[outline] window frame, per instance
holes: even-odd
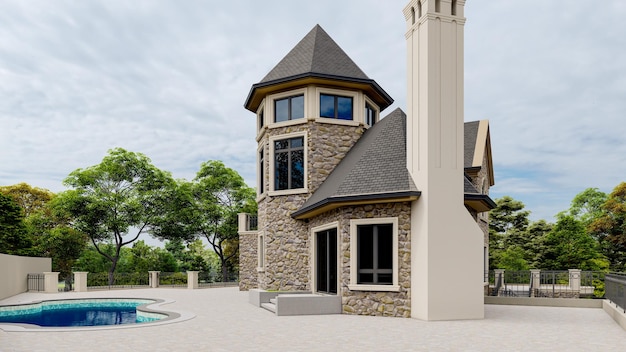
[[[257,198],[265,194],[267,190],[265,186],[265,168],[266,168],[265,164],[266,155],[265,153],[266,149],[265,145],[260,145],[257,151]]]
[[[297,93],[289,95],[282,97],[277,97],[272,100],[273,110],[274,110],[273,119],[273,123],[283,123],[292,121],[303,120],[306,118],[306,103],[305,98],[306,94],[303,92],[301,93]],[[288,102],[287,120],[281,121],[277,121],[277,114],[278,110],[276,107],[278,102],[283,100],[287,100]],[[294,118],[293,119],[292,99],[302,97],[303,104],[302,111],[302,117]]]
[[[399,254],[398,244],[399,240],[398,219],[397,217],[383,217],[385,218],[350,219],[350,283],[347,287],[353,291],[377,291],[400,292],[399,279]],[[357,231],[359,225],[382,225],[385,224],[392,224],[392,284],[359,284],[357,280],[358,270],[358,238]]]
[[[265,236],[263,232],[260,232],[257,237],[257,272],[265,272],[266,255],[265,240]]]
[[[319,95],[319,107],[320,115],[319,113],[320,118],[325,118],[338,120],[345,121],[355,121],[355,99],[353,96],[336,94],[332,93],[320,92]],[[346,99],[350,99],[350,115],[351,115],[350,119],[340,118],[339,115],[339,99],[341,98]],[[333,109],[334,115],[333,117],[327,116],[322,116],[322,97],[329,97],[333,99]]]
[[[365,103],[363,120],[364,124],[369,126],[370,127],[374,126],[375,124],[379,122],[379,116],[380,114],[378,106],[371,101],[370,99],[366,98],[365,99]],[[373,118],[374,120],[372,124],[369,124],[367,114],[368,106],[370,107],[374,114]]]
[[[307,175],[308,167],[307,163],[308,159],[307,146],[307,135],[305,131],[297,132],[272,136],[269,139],[269,152],[268,156],[270,164],[269,171],[269,187],[266,193],[270,196],[296,194],[308,192],[308,179]],[[303,161],[304,165],[303,176],[303,187],[301,188],[277,190],[276,188],[275,175],[276,171],[275,158],[276,153],[275,146],[276,141],[296,138],[303,137]]]
[[[338,221],[314,227],[310,229],[310,241],[311,245],[310,250],[311,279],[310,277],[311,286],[311,290],[315,291],[317,284],[317,258],[316,254],[317,244],[317,233],[333,229],[336,229],[337,243],[337,261],[336,265],[337,271],[337,295],[341,295],[342,291],[341,278],[341,273],[340,250],[342,242],[340,229]]]

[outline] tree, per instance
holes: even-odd
[[[27,218],[35,213],[44,209],[50,200],[54,197],[54,193],[46,189],[35,187],[33,187],[26,183],[20,183],[12,186],[0,186],[0,193],[11,196],[18,205],[23,209],[25,218]]]
[[[596,241],[587,233],[582,222],[569,215],[563,215],[558,220],[552,231],[547,235],[545,240],[546,248],[542,262],[544,266],[542,269],[555,270],[571,269],[594,270],[601,270],[601,262],[602,256],[598,249]]]
[[[71,277],[72,269],[75,263],[85,249],[87,244],[86,236],[80,232],[68,227],[55,227],[46,235],[42,237],[39,246],[44,254],[52,259],[52,264],[53,270],[60,273],[59,277],[65,279],[67,289],[71,289]]]
[[[55,200],[55,207],[58,211],[68,213],[72,221],[72,226],[88,236],[97,252],[110,261],[109,274],[109,284],[113,284],[114,274],[120,257],[120,252],[122,248],[136,241],[140,235],[160,226],[171,208],[170,200],[176,197],[176,183],[170,174],[155,167],[146,155],[127,151],[121,148],[115,148],[106,155],[100,164],[74,171],[64,180],[64,184],[75,189],[62,192]],[[101,245],[110,243],[114,245],[114,252],[104,251]],[[165,237],[171,234],[160,233]]]
[[[505,264],[500,263],[503,254],[509,247],[513,246],[524,248],[527,244],[528,240],[526,232],[529,222],[528,217],[530,212],[524,209],[525,205],[520,201],[518,201],[509,196],[505,196],[496,200],[496,207],[490,212],[489,235],[489,242],[490,268],[495,269]]]
[[[588,188],[575,196],[568,211],[560,213],[557,217],[563,215],[569,215],[582,222],[584,226],[588,226],[596,219],[600,217],[604,214],[603,205],[607,199],[607,194],[598,190],[598,188]]]
[[[226,167],[221,161],[209,161],[202,164],[192,185],[194,217],[192,234],[206,238],[219,258],[222,272],[222,281],[228,281],[229,275],[228,265],[231,261],[236,262],[238,258],[238,241],[237,214],[241,212],[256,212],[255,191],[246,185],[242,177],[235,171]]]
[[[594,219],[588,227],[590,231],[599,241],[603,251],[607,256],[611,264],[611,270],[621,271],[626,269],[626,182],[622,182],[614,188],[602,206],[603,214]]]
[[[24,255],[28,254],[32,247],[32,243],[27,235],[23,212],[19,205],[14,201],[12,197],[0,193],[0,253],[19,255]]]

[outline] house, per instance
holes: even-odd
[[[496,205],[487,195],[494,182],[488,120],[463,123],[463,0],[411,0],[404,10],[407,27],[407,113],[398,108],[382,117],[383,112],[394,100],[372,79],[367,76],[318,24],[260,82],[253,85],[244,106],[257,115],[257,193],[258,211],[256,228],[248,227],[247,215],[240,216],[240,290],[250,290],[310,292],[309,298],[331,297],[344,314],[353,314],[413,317],[426,320],[483,318],[484,270],[488,269],[488,211]],[[303,298],[300,305],[310,304]]]

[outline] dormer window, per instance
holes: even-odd
[[[320,117],[329,118],[339,119],[344,120],[353,120],[353,97],[348,97],[335,95],[325,94],[320,94]]]
[[[304,95],[297,95],[275,100],[274,103],[275,121],[276,123],[286,121],[304,118]]]

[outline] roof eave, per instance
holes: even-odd
[[[261,102],[266,95],[273,91],[305,84],[318,84],[338,82],[347,83],[355,88],[359,88],[367,92],[370,97],[379,105],[381,112],[395,101],[374,80],[340,76],[318,73],[310,72],[270,81],[253,84],[246,100],[244,106],[248,111],[256,112]]]
[[[464,196],[464,204],[470,207],[478,212],[484,212],[489,211],[495,208],[496,204],[488,195],[482,194],[474,194],[466,193]]]
[[[421,195],[421,191],[402,191],[398,192],[384,193],[376,194],[354,195],[333,197],[324,199],[316,203],[296,211],[291,214],[291,217],[295,219],[302,220],[308,219],[325,212],[341,207],[346,206],[366,204],[389,203],[407,202],[417,200]]]

